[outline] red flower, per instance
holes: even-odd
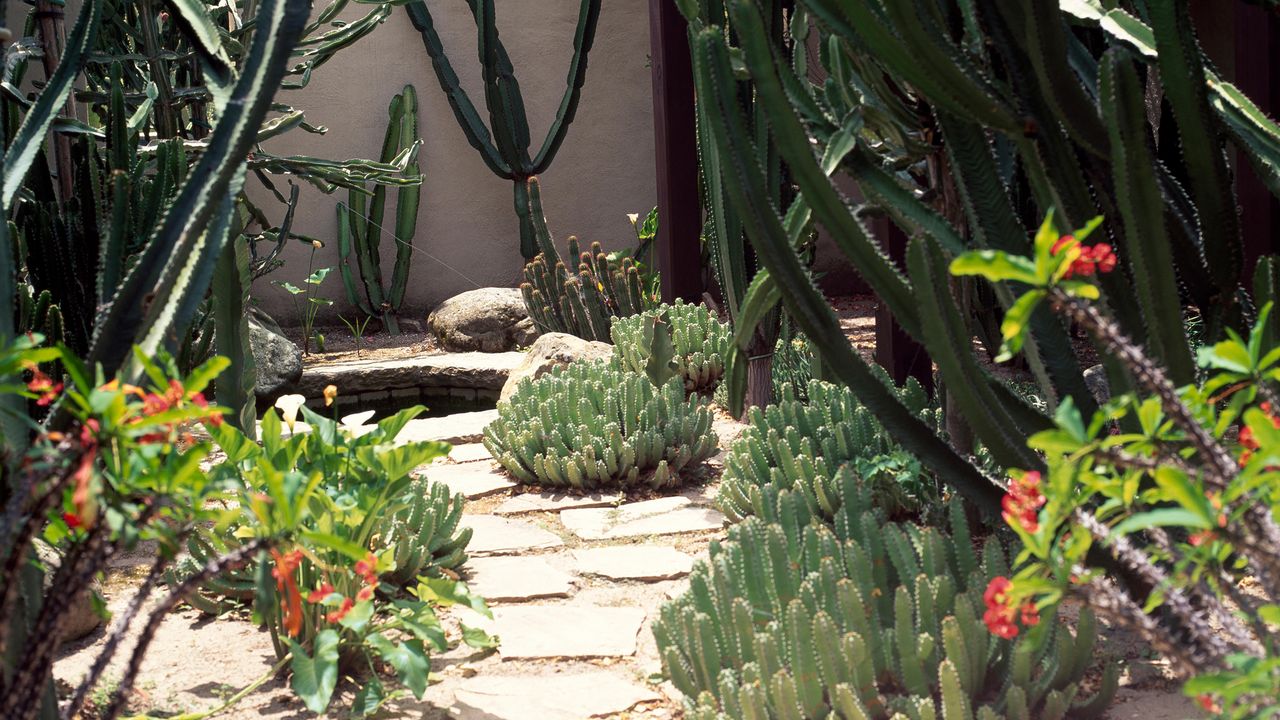
[[[209,404],[203,393],[198,392],[191,395],[190,400],[194,405],[203,409],[207,409]],[[211,412],[204,420],[214,427],[222,426],[223,421],[222,412]]]
[[[310,593],[306,598],[308,603],[316,604],[322,601],[334,592],[334,589],[332,585],[328,583],[323,583],[320,587]]]
[[[1074,247],[1080,247],[1079,257],[1073,260],[1064,275],[1064,279],[1068,279],[1074,276],[1091,276],[1097,273],[1108,273],[1115,269],[1117,262],[1117,258],[1111,245],[1104,243],[1088,246],[1079,245],[1078,241],[1071,235],[1064,235],[1057,240],[1051,249],[1051,254],[1057,255]]]
[[[355,573],[363,578],[367,584],[377,584],[377,576],[376,567],[377,559],[372,553],[368,553],[364,559],[357,562],[354,568]]]
[[[79,517],[73,513],[66,512],[68,513],[63,513],[62,517],[64,521],[68,526],[70,528],[74,530],[82,526],[82,523]]]
[[[1004,639],[1011,639],[1018,634],[1018,629],[1014,622],[1015,610],[1008,603],[1008,592],[1012,585],[1011,581],[1006,577],[1000,576],[992,579],[984,593],[983,600],[987,608],[982,619],[992,634]]]
[[[296,584],[295,573],[302,560],[302,551],[295,550],[282,555],[273,548],[270,552],[273,559],[272,577],[276,580],[278,592],[282,595],[281,602],[281,612],[286,632],[291,638],[300,634],[302,627],[302,619],[301,596]]]
[[[81,426],[79,436],[81,452],[78,466],[72,477],[74,488],[72,494],[73,514],[77,520],[77,527],[92,528],[97,512],[97,508],[91,493],[91,487],[98,446],[96,434],[101,430],[97,420],[90,418]]]
[[[1002,501],[1003,516],[1006,522],[1014,527],[1019,527],[1030,534],[1039,530],[1038,517],[1039,509],[1046,504],[1046,499],[1040,491],[1041,474],[1037,471],[1028,471],[1013,476],[1007,492]]]
[[[367,601],[373,598],[377,584],[375,581],[374,583],[367,585],[359,590],[356,596],[356,601],[361,602]]]
[[[1022,604],[1020,611],[1020,619],[1023,626],[1032,627],[1038,625],[1040,619],[1038,610],[1034,603],[1029,601]]]
[[[54,383],[50,377],[39,369],[34,363],[29,363],[25,366],[32,372],[32,379],[27,385],[28,390],[34,393],[38,393],[37,405],[42,407],[50,405],[64,388],[64,383]]]
[[[327,614],[325,619],[330,623],[336,624],[341,621],[353,607],[354,603],[351,598],[344,598],[341,605],[338,609]]]
[[[1215,713],[1221,713],[1222,711],[1221,707],[1216,703],[1211,695],[1207,694],[1202,694],[1197,697],[1197,700],[1200,705],[1206,712]]]
[[[1207,542],[1211,542],[1215,537],[1213,530],[1202,530],[1189,536],[1188,541],[1193,547],[1197,547]]]

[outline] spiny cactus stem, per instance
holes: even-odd
[[[1186,644],[1179,641],[1167,630],[1159,625],[1127,595],[1109,580],[1094,579],[1078,588],[1088,607],[1098,615],[1116,624],[1131,628],[1140,635],[1159,653],[1170,660],[1172,670],[1181,678],[1189,678],[1206,668],[1197,663]],[[1085,572],[1084,567],[1077,567],[1076,572]]]

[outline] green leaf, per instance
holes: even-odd
[[[499,639],[495,636],[488,633],[482,629],[469,626],[461,622],[462,635],[463,641],[470,647],[482,649],[494,648],[499,645]]]
[[[374,603],[371,601],[362,601],[355,604],[340,621],[340,625],[345,628],[350,630],[358,635],[363,632],[372,618],[374,613]]]
[[[332,268],[325,267],[316,270],[304,281],[310,284],[317,285],[321,284],[330,272],[331,272]]]
[[[1112,529],[1114,534],[1123,535],[1155,527],[1173,526],[1200,529],[1211,527],[1198,513],[1180,508],[1164,508],[1150,511],[1138,513],[1131,515]]]
[[[1037,276],[1034,264],[1026,258],[995,250],[968,251],[953,260],[949,268],[952,275],[967,276],[975,275],[983,277],[992,282],[1003,281],[1021,282],[1033,286],[1037,284]]]
[[[414,694],[415,698],[421,699],[427,686],[430,663],[426,652],[421,640],[413,639],[396,645],[379,632],[366,637],[366,642],[390,665],[395,669],[402,683]]]
[[[419,577],[419,584],[417,588],[417,595],[419,599],[428,602],[433,602],[441,606],[446,607],[457,604],[464,605],[485,616],[492,618],[492,614],[481,596],[471,594],[465,583],[445,578],[424,577]]]
[[[1029,329],[1028,324],[1032,314],[1046,294],[1044,290],[1033,290],[1020,296],[1007,311],[1001,326],[1003,342],[999,355],[995,358],[996,362],[1003,362],[1013,357],[1022,347]]]
[[[329,629],[324,629],[316,636],[314,644],[315,650],[314,658],[308,656],[304,648],[293,639],[289,639],[291,650],[292,689],[311,712],[318,714],[324,713],[328,706],[337,682],[339,637],[336,631]]]
[[[296,295],[304,293],[305,291],[289,282],[285,281],[277,281],[277,285],[291,294]]]
[[[1195,516],[1195,521],[1184,523],[1189,527],[1205,528],[1213,526],[1215,522],[1215,513],[1203,491],[1192,483],[1184,472],[1168,467],[1161,467],[1154,472],[1154,479],[1159,487],[1167,497]]]

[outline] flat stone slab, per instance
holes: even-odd
[[[466,463],[492,459],[491,455],[482,443],[475,442],[473,443],[465,443],[454,445],[448,456],[454,463]]]
[[[616,506],[621,499],[621,495],[592,494],[588,495],[572,495],[565,493],[541,492],[515,495],[505,501],[493,511],[500,515],[513,515],[534,512],[559,512],[566,509],[610,507]]]
[[[581,573],[601,576],[616,580],[662,581],[683,577],[691,571],[694,557],[670,547],[646,545],[604,547],[577,550],[572,553]]]
[[[408,422],[396,438],[396,443],[404,443],[420,441],[442,441],[454,444],[477,443],[483,436],[483,429],[498,418],[497,409],[458,413],[438,417],[414,419]]]
[[[445,484],[455,493],[461,492],[467,499],[474,499],[494,494],[515,487],[517,483],[490,464],[477,462],[460,464],[435,464],[424,466],[419,471],[432,481]]]
[[[694,506],[688,497],[674,496],[622,505],[616,508],[594,508],[566,510],[559,515],[561,521],[569,530],[582,539],[595,540],[684,533],[720,529],[726,518],[714,509]]]
[[[499,653],[503,659],[618,657],[631,656],[636,652],[638,634],[646,615],[642,608],[575,605],[512,605],[493,608],[494,620],[484,619],[483,629],[500,637]]]
[[[410,357],[391,360],[357,360],[305,367],[296,392],[309,398],[322,397],[324,387],[331,384],[337,386],[342,395],[410,388],[434,387],[500,390],[512,370],[523,362],[526,354],[519,352],[490,353],[476,352],[464,352]]]
[[[464,515],[459,523],[463,527],[473,528],[473,535],[467,547],[468,554],[472,556],[513,554],[523,551],[558,547],[564,544],[561,538],[550,532],[527,522],[488,515]]]
[[[466,565],[469,588],[491,602],[517,602],[540,598],[567,597],[573,588],[573,576],[555,568],[539,557],[490,557],[470,559]]]
[[[615,715],[625,712],[640,703],[661,700],[661,695],[648,687],[625,679],[616,673],[602,670],[535,676],[478,675],[462,682],[455,692],[456,706],[462,720],[569,720]]]

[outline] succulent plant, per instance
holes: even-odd
[[[724,357],[731,340],[731,331],[728,325],[720,322],[706,306],[687,304],[678,299],[674,305],[663,305],[638,315],[613,319],[610,336],[614,345],[614,355],[622,368],[642,374],[650,360],[654,318],[665,318],[669,325],[674,354],[675,371],[683,380],[686,393],[712,394],[724,374]]]
[[[1079,683],[1092,662],[1097,625],[1089,611],[1082,612],[1073,634],[1061,620],[1046,628],[1042,643],[1002,640],[989,633],[980,619],[988,579],[1007,572],[1008,560],[999,540],[992,535],[979,553],[973,545],[960,503],[951,504],[952,532],[886,522],[851,473],[844,472],[839,490],[844,505],[831,526],[816,522],[797,493],[780,491],[780,522],[752,518],[730,528],[728,540],[711,546],[710,559],[695,566],[688,591],[663,607],[653,627],[666,675],[685,696],[688,718],[770,718],[1026,718],[1099,717],[1117,688],[1116,666],[1107,665],[1097,694],[1086,699]]]
[[[485,428],[484,444],[495,459],[523,483],[586,490],[609,486],[631,487],[640,484],[655,488],[679,484],[681,470],[716,453],[717,440],[708,403],[699,397],[686,398],[682,382],[674,377],[661,387],[656,387],[644,376],[622,370],[614,360],[570,363],[534,380],[523,380],[510,398],[498,404],[499,418]]]
[[[568,237],[568,257],[578,262],[575,274],[561,259],[545,222],[536,177],[528,180],[528,194],[539,252],[524,268],[524,281],[521,285],[524,303],[539,332],[564,332],[589,340],[609,341],[611,317],[636,315],[655,303],[644,291],[639,270],[629,256],[617,261],[610,260],[598,242],[592,244],[589,252],[581,252],[575,236]]]
[[[762,487],[796,491],[813,507],[828,520],[838,509],[834,484],[838,471],[847,467],[861,476],[876,491],[877,503],[893,515],[918,513],[939,496],[932,477],[922,471],[848,388],[814,380],[806,386],[807,403],[798,399],[795,387],[784,383],[777,403],[765,408],[752,408],[748,415],[749,425],[728,450],[716,504],[734,521],[759,513]],[[941,414],[914,379],[894,393],[912,413],[932,428],[940,426]],[[895,454],[907,461],[907,487],[892,477],[882,477]]]
[[[406,587],[416,582],[418,577],[424,575],[438,576],[441,570],[452,570],[462,565],[468,559],[464,551],[473,533],[471,528],[459,528],[465,500],[461,493],[451,493],[446,485],[419,479],[412,486],[407,496],[409,504],[382,522],[377,532],[386,546],[395,548],[395,568],[386,578]]]

